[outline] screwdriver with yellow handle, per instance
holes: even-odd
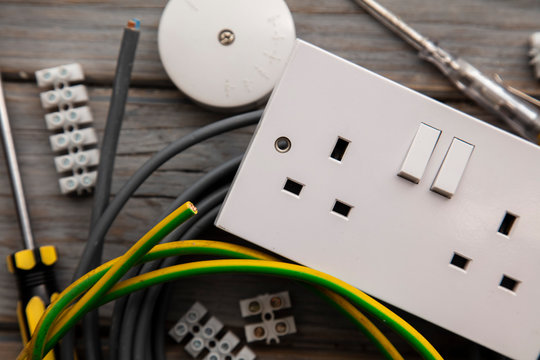
[[[17,315],[22,338],[25,343],[29,340],[38,322],[51,300],[57,293],[58,289],[54,273],[54,267],[57,260],[57,253],[54,246],[48,246],[36,247],[30,223],[30,219],[18,164],[11,128],[8,118],[0,73],[0,127],[3,146],[19,222],[24,248],[7,257],[8,270],[16,276],[19,293],[19,301],[17,307]],[[50,360],[58,360],[57,352],[52,351],[43,359]]]

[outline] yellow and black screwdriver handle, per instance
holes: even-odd
[[[54,246],[43,246],[38,248],[22,250],[8,256],[7,261],[8,270],[16,276],[19,293],[19,301],[17,307],[17,314],[22,338],[24,343],[28,342],[37,324],[44,312],[46,308],[58,293],[58,288],[53,269],[57,261],[57,252]],[[44,359],[49,360],[58,360],[51,351]]]

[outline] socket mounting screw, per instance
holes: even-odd
[[[196,350],[202,349],[203,345],[203,342],[201,340],[197,339],[196,339],[192,341],[192,347]]]
[[[261,326],[259,326],[254,329],[254,333],[255,337],[260,338],[264,337],[265,333],[265,329]]]
[[[261,308],[260,303],[256,301],[253,301],[249,303],[248,307],[250,312],[254,313],[258,312]]]
[[[196,313],[194,312],[189,312],[187,316],[188,320],[192,322],[196,321],[198,317]]]
[[[275,329],[277,333],[282,334],[286,332],[287,330],[287,325],[283,322],[279,322],[275,324]]]
[[[176,331],[178,335],[182,336],[186,334],[188,331],[187,327],[186,327],[182,322],[175,327],[175,331]]]
[[[274,144],[275,147],[278,152],[284,153],[289,151],[291,147],[291,141],[286,137],[282,136],[277,139]]]
[[[204,331],[205,335],[209,336],[210,338],[214,333],[214,332],[212,328],[205,328]]]
[[[228,29],[225,29],[221,31],[218,36],[218,40],[222,45],[227,46],[232,44],[235,40],[235,35],[232,31]]]
[[[273,308],[275,309],[281,307],[282,303],[281,297],[275,296],[271,298],[270,303],[272,307]]]

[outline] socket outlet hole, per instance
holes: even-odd
[[[503,276],[499,285],[499,286],[512,292],[515,292],[517,288],[520,283],[520,281],[514,279],[506,275],[503,275]]]
[[[331,158],[337,160],[335,161],[341,162],[347,148],[350,142],[349,140],[344,139],[340,137],[338,137],[337,141],[332,151],[330,156]]]
[[[288,178],[283,188],[283,190],[294,195],[298,197],[303,189],[304,185],[297,182],[289,178]]]
[[[346,218],[347,218],[352,208],[353,207],[349,205],[342,202],[338,200],[336,200],[332,210],[332,212],[340,215]]]
[[[454,252],[452,259],[451,258],[450,264],[463,270],[466,270],[470,263],[471,259],[465,257],[459,254]]]
[[[518,216],[515,215],[508,212],[507,211],[502,221],[498,230],[498,232],[506,236],[508,236],[518,217]]]

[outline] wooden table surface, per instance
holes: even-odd
[[[36,238],[40,244],[55,244],[59,250],[58,273],[62,287],[68,284],[87,235],[92,199],[60,196],[39,97],[40,90],[35,84],[34,71],[76,61],[83,65],[97,132],[102,135],[123,26],[129,18],[138,17],[142,23],[140,39],[114,173],[113,194],[153,152],[174,140],[223,116],[198,107],[177,90],[164,72],[157,50],[157,28],[165,0],[58,0],[54,1],[36,0],[0,0],[0,66],[2,70],[8,111],[10,116]],[[381,3],[448,50],[465,58],[487,74],[498,73],[511,85],[539,97],[540,87],[528,62],[528,35],[540,29],[540,5],[538,0],[381,0]],[[291,293],[299,332],[270,347],[263,344],[252,345],[260,359],[376,359],[381,357],[360,332],[335,310],[301,286],[282,280],[260,279],[248,276],[220,276],[183,281],[178,284],[169,320],[174,321],[196,300],[200,300],[239,335],[244,322],[240,317],[237,301],[261,293],[289,289]],[[349,0],[286,0],[295,20],[298,37],[319,46],[380,74],[502,128],[504,124],[479,108],[455,89],[430,65],[420,60],[414,51]],[[197,146],[162,166],[135,194],[108,233],[105,254],[106,259],[119,255],[145,231],[172,199],[213,167],[243,152],[254,129],[250,128],[225,135]],[[3,265],[0,269],[0,288],[5,289],[0,296],[0,358],[14,358],[20,348],[15,315],[16,294],[14,281]],[[0,170],[0,259],[21,247],[20,236],[5,165],[2,157]],[[447,358],[463,359],[475,351],[469,342],[440,328],[405,314]],[[170,344],[171,358],[189,359],[181,348]],[[408,357],[417,357],[395,336],[390,335]],[[106,331],[110,307],[102,311],[104,331]]]

